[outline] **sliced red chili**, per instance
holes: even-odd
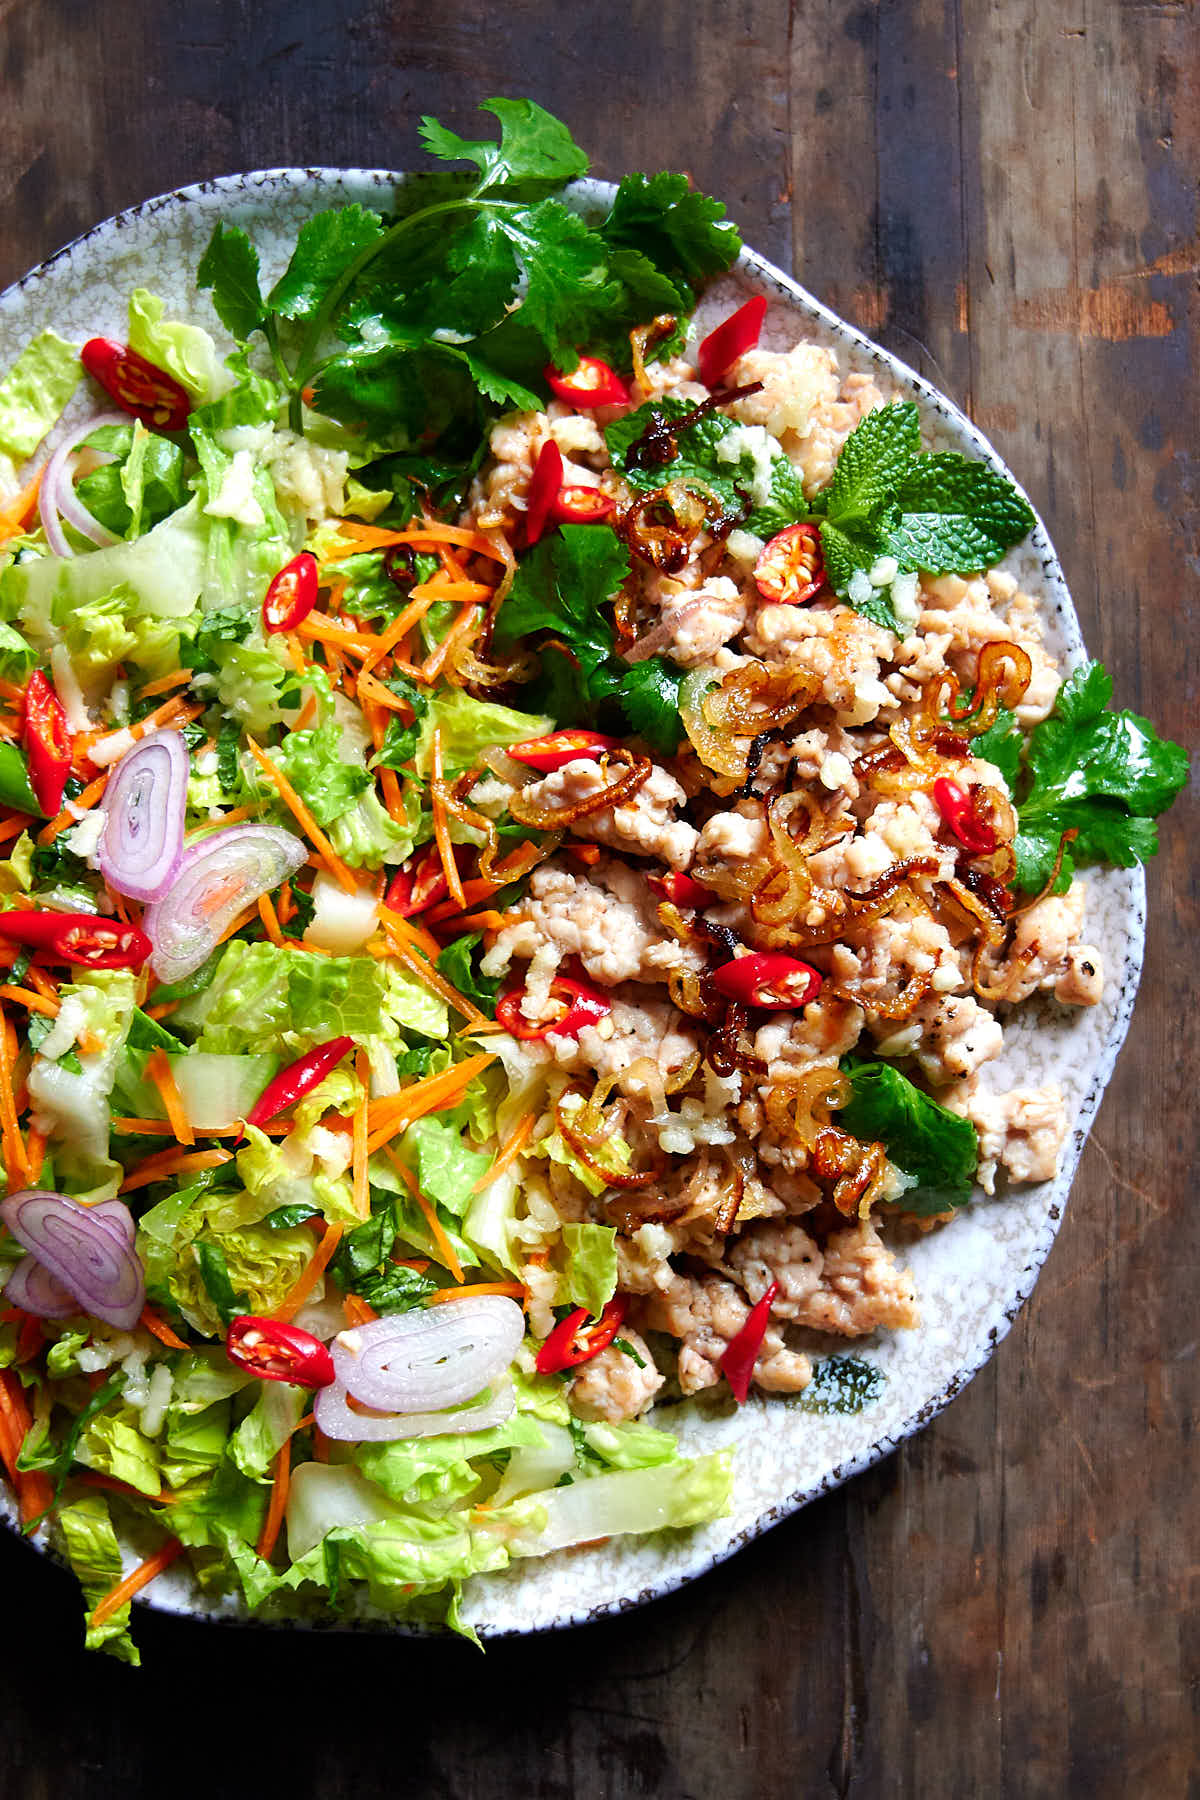
[[[779,1291],[779,1282],[772,1282],[761,1297],[754,1305],[741,1329],[728,1345],[720,1360],[720,1366],[739,1404],[745,1404],[756,1363],[768,1325],[771,1307]]]
[[[814,598],[825,585],[825,568],[819,533],[815,526],[803,523],[787,527],[766,544],[755,565],[754,576],[760,595],[770,603],[800,605]]]
[[[496,1003],[496,1020],[513,1036],[523,1041],[540,1041],[553,1032],[556,1036],[577,1037],[582,1029],[597,1022],[612,1012],[611,999],[588,983],[568,976],[558,976],[551,982],[550,997],[562,1010],[558,1017],[534,1023],[527,1019],[521,1009],[524,987],[513,986]]]
[[[41,670],[35,670],[28,682],[25,695],[23,738],[27,754],[30,783],[39,806],[48,817],[56,816],[61,809],[65,783],[71,768],[73,749],[73,736],[68,727],[64,710],[55,690]]]
[[[550,518],[552,506],[562,486],[563,462],[560,450],[553,439],[548,439],[542,446],[535,464],[528,489],[525,522],[525,540],[528,545],[536,544],[540,539]]]
[[[582,355],[577,366],[570,374],[564,374],[550,364],[544,369],[544,376],[557,397],[577,408],[589,409],[630,403],[631,396],[622,378],[602,359]]]
[[[755,952],[726,963],[713,972],[712,980],[719,992],[729,999],[742,1004],[767,1009],[794,1009],[808,1004],[821,991],[822,977],[816,969],[797,959],[775,952]]]
[[[615,500],[602,492],[599,487],[577,484],[562,486],[551,505],[550,518],[556,522],[595,523],[609,517],[615,510]]]
[[[265,1125],[316,1088],[326,1076],[353,1049],[353,1039],[348,1036],[341,1036],[313,1048],[276,1075],[268,1084],[246,1116],[246,1123],[256,1127]]]
[[[651,888],[675,905],[698,909],[711,904],[716,898],[713,891],[688,874],[672,871],[659,876],[649,876],[648,881]]]
[[[436,847],[431,846],[411,857],[401,866],[389,884],[385,897],[385,907],[405,917],[411,917],[424,911],[446,896],[448,887],[441,859]]]
[[[767,300],[757,295],[739,308],[711,332],[700,344],[697,355],[698,369],[701,381],[711,389],[717,387],[734,363],[745,353],[757,345],[767,310]]]
[[[543,737],[519,742],[508,747],[508,754],[517,761],[544,772],[553,772],[572,760],[587,759],[596,760],[603,754],[619,747],[620,740],[590,730],[565,729]]]
[[[607,1304],[598,1320],[588,1326],[590,1315],[586,1308],[577,1308],[563,1318],[554,1328],[541,1346],[536,1357],[536,1370],[542,1374],[551,1374],[575,1367],[592,1359],[613,1342],[625,1319],[626,1301],[618,1296]]]
[[[194,403],[184,388],[172,377],[127,346],[115,340],[96,336],[85,343],[79,355],[83,366],[105,389],[120,408],[138,419],[148,428],[163,432],[182,431]]]
[[[978,800],[981,790],[977,788],[967,788],[951,778],[939,777],[933,784],[932,795],[939,812],[956,840],[972,855],[983,855],[993,853],[997,846],[996,834],[992,826],[979,815]]]
[[[234,1318],[229,1327],[226,1340],[227,1355],[232,1362],[262,1380],[279,1381],[312,1388],[330,1385],[335,1379],[333,1359],[328,1347],[311,1334],[291,1324],[251,1315]]]
[[[319,585],[317,559],[310,551],[300,553],[282,568],[271,581],[263,601],[262,614],[264,630],[271,633],[294,629],[315,608]]]
[[[86,913],[58,913],[49,911],[13,910],[0,913],[0,936],[48,953],[50,958],[86,968],[125,968],[140,969],[152,953],[154,947],[146,934],[137,927]]]

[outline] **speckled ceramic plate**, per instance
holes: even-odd
[[[1067,1097],[1073,1124],[1055,1181],[991,1200],[982,1196],[948,1228],[919,1241],[908,1255],[920,1296],[923,1326],[854,1347],[887,1375],[880,1397],[858,1415],[818,1417],[783,1402],[754,1398],[742,1411],[707,1411],[694,1402],[655,1415],[692,1453],[731,1445],[737,1454],[731,1515],[704,1528],[520,1562],[503,1574],[470,1582],[464,1612],[485,1635],[530,1632],[589,1620],[662,1595],[701,1573],[782,1518],[881,1458],[936,1414],[982,1366],[1028,1296],[1057,1229],[1081,1148],[1128,1026],[1140,971],[1144,929],[1144,885],[1141,870],[1101,872],[1089,877],[1088,936],[1103,952],[1107,975],[1103,1003],[1085,1012],[1026,1004],[1008,1025],[997,1085],[1058,1080]],[[268,282],[283,268],[299,225],[319,208],[358,200],[385,210],[398,177],[390,172],[283,169],[230,177],[151,200],[98,226],[0,296],[0,368],[9,365],[32,334],[50,324],[66,336],[125,335],[127,296],[141,284],[164,296],[169,312],[218,328],[208,298],[193,288],[194,271],[218,217],[246,225],[260,247]],[[771,302],[763,344],[784,349],[802,336],[834,347],[844,370],[870,371],[883,387],[920,403],[928,447],[955,448],[1010,472],[966,417],[922,378],[839,319],[766,261],[749,251],[706,298],[701,317],[719,318],[752,291]],[[1072,664],[1083,653],[1078,624],[1053,548],[1040,521],[1007,565],[1043,606],[1050,646]],[[153,1584],[148,1603],[167,1611],[233,1619],[246,1616],[234,1601],[213,1602],[176,1568]],[[604,196],[604,189],[584,182],[577,192],[582,209]],[[381,1624],[365,1612],[346,1623],[368,1628]],[[334,1623],[309,1612],[305,1623]]]

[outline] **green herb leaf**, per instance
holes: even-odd
[[[587,172],[588,158],[572,138],[566,126],[529,99],[494,98],[481,103],[481,109],[491,112],[501,123],[500,144],[485,140],[468,140],[454,133],[429,116],[421,118],[420,137],[431,153],[445,161],[470,160],[480,170],[480,191],[534,183],[554,188]]]
[[[317,312],[335,282],[348,271],[362,253],[378,243],[385,233],[379,215],[355,204],[320,212],[301,226],[294,251],[285,272],[268,296],[268,306],[281,316],[294,320],[308,318]]]
[[[853,1088],[852,1101],[838,1112],[838,1123],[863,1142],[882,1141],[892,1162],[917,1183],[896,1202],[904,1210],[925,1216],[966,1204],[971,1198],[978,1159],[978,1142],[975,1126],[932,1100],[889,1063],[850,1063],[844,1066]]]
[[[565,525],[559,534],[543,539],[521,563],[510,593],[497,618],[497,641],[503,648],[545,629],[563,639],[588,674],[609,657],[613,643],[613,628],[601,611],[612,599],[630,571],[629,556],[614,532],[607,525]]]
[[[625,176],[620,182],[611,213],[600,230],[609,244],[650,259],[652,265],[684,289],[685,305],[705,281],[727,269],[741,251],[741,240],[735,228],[725,218],[723,206],[712,197],[693,191],[685,174],[664,172],[649,176],[636,173]]]
[[[669,396],[647,404],[606,428],[605,437],[615,467],[635,489],[651,493],[671,481],[692,481],[718,496],[728,513],[740,514],[752,500],[744,528],[761,536],[770,537],[810,512],[797,470],[781,451],[770,456],[769,491],[761,490],[755,456],[748,450],[722,456],[720,446],[732,437],[735,446],[744,427],[722,413],[711,413],[676,433],[677,454],[670,462],[646,467],[629,461],[629,453],[656,418],[679,419],[695,410],[691,403]]]
[[[258,252],[245,230],[219,219],[197,270],[196,281],[198,288],[212,288],[214,308],[222,322],[238,342],[243,342],[264,324],[266,312],[260,289]]]
[[[839,456],[832,480],[824,497],[826,515],[845,527],[851,521],[871,521],[881,507],[890,503],[920,449],[919,411],[914,402],[880,407],[866,414],[846,441]]]
[[[674,754],[685,732],[679,712],[679,692],[686,672],[663,658],[655,655],[629,667],[621,678],[615,695],[623,709],[633,732],[645,739],[652,749],[663,755]]]
[[[1035,521],[1031,510],[1007,478],[984,462],[970,461],[952,452],[919,456],[898,484],[897,499],[901,512],[900,522],[886,534],[886,546],[905,569],[968,573],[991,566],[1029,533]]]
[[[202,1238],[195,1238],[191,1248],[209,1299],[227,1327],[234,1318],[247,1313],[251,1304],[246,1292],[235,1292],[230,1279],[224,1253],[217,1245]]]
[[[972,740],[972,755],[991,763],[1000,770],[1011,796],[1016,790],[1025,739],[1016,721],[1015,713],[1000,707],[991,726]]]
[[[471,933],[457,938],[440,953],[434,965],[458,990],[465,998],[471,1001],[490,1018],[494,1017],[496,997],[500,984],[499,978],[484,977],[479,974],[477,952],[482,941],[482,933]]]

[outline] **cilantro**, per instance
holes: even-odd
[[[405,1047],[396,1053],[396,1069],[399,1076],[412,1076],[423,1077],[429,1073],[434,1047],[430,1042]]]
[[[285,272],[266,297],[261,292],[258,251],[243,229],[219,221],[198,268],[198,285],[212,290],[215,310],[240,344],[261,331],[290,398],[291,423],[303,427],[302,391],[314,388],[317,408],[349,425],[366,426],[393,445],[433,445],[474,415],[476,456],[489,409],[537,407],[545,393],[544,364],[575,367],[579,344],[608,349],[628,366],[628,331],[652,315],[690,311],[698,285],[734,262],[741,245],[717,201],[691,192],[683,175],[627,176],[606,219],[585,218],[562,202],[557,191],[587,170],[587,159],[563,124],[529,100],[497,98],[483,104],[499,123],[499,141],[468,139],[427,118],[421,124],[423,144],[442,163],[467,163],[470,170],[417,179],[402,190],[389,220],[356,204],[328,210],[305,222]]]
[[[618,683],[617,697],[624,710],[632,729],[660,754],[673,755],[683,736],[683,726],[679,711],[679,691],[686,672],[659,656],[652,656],[629,667]]]
[[[1075,863],[1106,861],[1125,868],[1146,860],[1158,851],[1154,818],[1169,806],[1188,778],[1188,757],[1183,747],[1159,738],[1149,722],[1128,711],[1109,711],[1113,681],[1100,663],[1082,664],[1061,687],[1052,714],[1035,728],[1028,747],[1026,791],[1018,806],[1017,881],[1026,891],[1035,892],[1049,879],[1063,831],[1074,830],[1079,834],[1065,850],[1057,891],[1066,889]]]
[[[848,1356],[833,1356],[819,1360],[814,1367],[812,1380],[792,1402],[800,1410],[821,1415],[835,1414],[850,1415],[856,1414],[879,1397],[888,1379],[882,1370],[862,1359]]]
[[[86,861],[71,851],[64,842],[65,832],[47,845],[38,844],[33,850],[31,864],[34,886],[49,882],[72,885],[87,885],[91,879],[91,872]]]
[[[246,611],[234,608],[222,608],[202,613],[192,645],[187,648],[188,665],[195,673],[211,673],[219,667],[219,660],[215,653],[217,645],[244,642],[250,634],[254,621]]]
[[[394,714],[390,715],[381,747],[369,764],[372,769],[385,768],[400,770],[410,763],[420,740],[422,722],[429,710],[430,695],[404,676],[393,676],[383,683],[398,698],[405,700],[412,710],[412,721],[406,723]]]
[[[969,1202],[979,1153],[975,1127],[967,1120],[949,1112],[910,1082],[901,1072],[886,1062],[848,1063],[845,1068],[853,1089],[852,1100],[838,1113],[838,1123],[863,1142],[882,1141],[892,1162],[915,1182],[896,1202],[906,1211],[928,1216]]]
[[[975,737],[972,743],[972,755],[991,763],[999,769],[1011,794],[1016,790],[1024,739],[1013,712],[1000,707],[992,724],[986,731]]]
[[[496,998],[500,983],[498,978],[484,977],[478,973],[476,952],[482,940],[482,933],[471,933],[457,938],[440,953],[434,967],[468,999],[490,1018],[494,1017]]]
[[[745,515],[745,529],[768,538],[809,513],[798,471],[781,450],[771,456],[769,494],[751,502],[751,492],[758,478],[756,459],[749,449],[741,448],[736,456],[721,456],[722,442],[733,437],[732,449],[738,449],[737,434],[746,429],[724,414],[711,412],[676,433],[677,454],[669,463],[645,466],[629,460],[629,453],[657,419],[681,419],[697,409],[689,402],[670,396],[647,404],[608,427],[605,436],[614,465],[632,487],[651,493],[671,481],[695,482],[719,497],[727,514]]]

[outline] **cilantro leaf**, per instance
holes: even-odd
[[[600,610],[610,601],[630,572],[629,556],[614,532],[607,525],[564,525],[559,533],[543,539],[521,562],[509,595],[497,616],[496,637],[502,649],[539,631],[548,629],[565,642],[586,674],[591,674],[608,658],[613,646],[613,627]]]
[[[886,546],[905,568],[966,573],[989,567],[1033,528],[1034,514],[1009,481],[986,463],[968,460],[952,452],[919,456],[900,482],[896,495],[902,517],[886,534]]]
[[[907,1189],[896,1203],[905,1210],[925,1216],[966,1204],[971,1198],[978,1159],[978,1141],[975,1127],[967,1120],[949,1112],[908,1080],[901,1072],[887,1062],[849,1063],[844,1066],[854,1092],[849,1104],[838,1112],[838,1123],[861,1141],[883,1141],[890,1160],[917,1184]]]
[[[490,1018],[494,1017],[496,998],[500,983],[499,979],[479,975],[477,952],[482,942],[482,933],[475,932],[454,939],[437,957],[435,967],[467,999],[472,1002]]]
[[[1188,778],[1188,755],[1182,746],[1159,738],[1150,722],[1130,712],[1109,710],[1113,681],[1100,663],[1082,664],[1061,687],[1053,712],[1033,730],[1028,752],[1029,787],[1018,808],[1017,879],[1021,888],[1035,892],[1050,875],[1062,833],[1073,828],[1079,835],[1066,850],[1056,891],[1065,891],[1076,863],[1107,861],[1124,868],[1146,860],[1158,851],[1154,818],[1169,806]]]
[[[684,293],[684,305],[690,305],[693,292],[707,280],[731,266],[743,247],[736,229],[725,218],[723,206],[713,198],[692,190],[686,175],[664,172],[651,176],[635,173],[621,179],[611,213],[600,230],[610,245],[648,257],[661,273],[691,291]]]
[[[651,748],[663,755],[673,754],[685,733],[679,711],[679,690],[687,672],[659,656],[653,656],[629,667],[620,680],[615,695],[623,708],[634,733],[644,738]]]
[[[380,241],[384,233],[379,215],[357,204],[325,210],[305,222],[299,232],[294,252],[285,271],[268,296],[268,306],[283,317],[296,320],[314,315],[330,290],[364,252]]]
[[[528,284],[521,308],[523,319],[538,332],[552,361],[563,367],[574,366],[578,358],[577,343],[590,339],[598,321],[620,315],[623,295],[620,286],[609,278],[603,240],[557,200],[548,199],[529,209],[498,215],[497,226],[511,242],[521,262]]]
[[[481,103],[481,110],[489,111],[501,122],[501,142],[465,139],[430,117],[422,117],[419,134],[429,152],[446,161],[470,160],[481,171],[480,190],[532,183],[555,187],[587,172],[588,158],[572,138],[566,126],[531,100],[495,98]]]
[[[218,221],[197,270],[196,281],[198,288],[212,288],[214,308],[222,322],[238,342],[242,343],[264,324],[266,309],[259,285],[259,256],[256,248],[244,230],[223,220]]]
[[[975,737],[972,743],[972,755],[989,762],[999,769],[1011,794],[1015,793],[1019,775],[1024,739],[1013,712],[1000,707],[992,724],[986,731]]]
[[[411,761],[421,735],[421,725],[429,709],[430,698],[428,693],[403,676],[393,676],[384,683],[395,696],[407,701],[413,712],[413,720],[407,724],[391,713],[380,750],[372,758],[369,766],[373,770],[381,768],[401,770]]]

